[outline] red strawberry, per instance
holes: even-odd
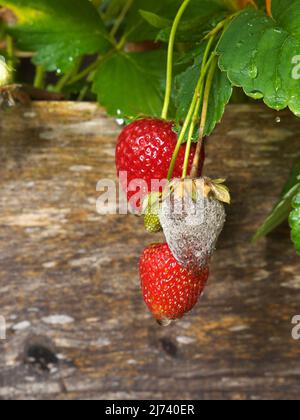
[[[135,121],[124,128],[119,136],[116,151],[116,162],[118,177],[121,172],[127,172],[127,179],[121,179],[121,184],[123,189],[127,194],[128,201],[134,196],[139,189],[132,191],[128,191],[128,187],[131,181],[138,179],[144,180],[147,184],[147,189],[142,187],[142,198],[149,192],[151,192],[151,180],[165,180],[167,176],[171,160],[177,141],[177,135],[173,130],[173,123],[165,120],[148,118]],[[186,146],[182,144],[175,166],[173,174],[174,178],[181,177],[182,173],[184,159]],[[191,151],[189,163],[190,170],[195,150],[195,145],[193,145]],[[139,207],[140,202],[136,203]]]
[[[197,274],[182,267],[173,256],[167,244],[155,244],[145,249],[140,262],[140,273],[142,290],[145,302],[154,316],[160,324],[167,325],[172,320],[180,318],[194,307],[204,288],[208,279],[209,273],[208,267],[202,268]]]

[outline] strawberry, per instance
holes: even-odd
[[[173,130],[173,123],[159,119],[148,118],[137,120],[124,128],[119,136],[116,149],[116,164],[118,177],[122,171],[127,173],[127,178],[120,179],[123,190],[126,192],[128,201],[135,195],[137,191],[129,191],[129,184],[134,180],[140,179],[146,183],[141,189],[141,199],[131,205],[137,209],[140,205],[142,200],[148,192],[157,192],[157,189],[152,190],[151,185],[151,180],[157,180],[161,181],[167,178],[169,168],[171,160],[177,141],[177,135]],[[181,177],[182,173],[185,152],[186,146],[182,145],[174,168],[173,177]],[[190,170],[195,151],[195,146],[193,145],[191,151],[189,165]]]
[[[162,325],[168,325],[173,320],[179,319],[194,307],[203,291],[209,276],[209,270],[207,266],[198,271],[197,274],[182,267],[173,256],[167,244],[155,244],[145,249],[140,261],[140,269],[141,285],[144,299],[148,307],[158,322]]]
[[[8,84],[11,76],[11,71],[7,64],[2,56],[0,56],[0,87],[1,87]]]
[[[151,212],[147,210],[147,211],[144,217],[144,224],[147,231],[151,233],[157,233],[162,231],[162,226],[161,228],[160,220],[158,214],[152,213]]]
[[[168,244],[175,258],[181,265],[187,269],[195,271],[208,263],[215,250],[218,238],[222,231],[226,218],[226,213],[223,203],[230,203],[230,196],[228,188],[224,185],[225,179],[212,180],[206,177],[203,178],[182,180],[180,179],[173,180],[164,193],[164,198],[159,212],[160,222],[162,227]]]
[[[162,231],[162,227],[160,223],[159,214],[159,208],[161,201],[161,194],[157,192],[156,193],[152,193],[148,194],[144,200],[143,204],[144,218],[144,224],[147,231],[151,233],[156,233]]]

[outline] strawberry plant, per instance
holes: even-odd
[[[122,132],[117,142],[116,161],[118,173],[127,172],[128,178],[120,181],[129,201],[134,194],[129,187],[131,181],[138,178],[145,181],[143,195],[132,207],[146,209],[145,226],[151,232],[157,232],[163,227],[168,245],[157,245],[145,251],[141,260],[141,278],[146,302],[158,320],[179,318],[194,305],[206,282],[209,262],[225,220],[224,202],[229,204],[230,198],[223,179],[213,180],[201,176],[204,159],[205,138],[210,135],[221,120],[226,106],[232,100],[233,92],[240,91],[244,100],[261,100],[268,107],[278,111],[287,108],[299,118],[300,114],[300,0],[165,0],[161,2],[154,0],[0,0],[0,17],[1,53],[6,61],[0,61],[0,83],[22,83],[22,61],[30,57],[34,71],[31,81],[36,89],[61,94],[67,99],[96,100],[113,116],[129,123]],[[282,194],[281,199],[255,236],[256,240],[269,233],[283,222],[289,220],[292,240],[300,253],[300,165],[296,164]],[[153,178],[173,180],[167,195],[170,201],[166,204],[161,187],[152,192],[163,209],[154,211],[149,206],[148,188]],[[173,218],[162,210],[175,205],[179,198],[189,201],[179,219]],[[193,207],[197,218],[196,231],[190,228],[189,211]],[[169,287],[173,287],[175,272],[178,278],[178,292],[170,293]],[[191,181],[185,186],[178,178]],[[158,296],[158,290],[163,290],[163,294]]]

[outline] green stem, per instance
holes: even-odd
[[[81,102],[82,101],[83,101],[89,89],[89,86],[87,85],[85,85],[81,90],[77,100]]]
[[[237,11],[239,12],[234,13],[227,17],[216,25],[214,29],[207,34],[203,39],[204,40],[211,38],[212,36],[216,36],[226,25],[229,22],[236,16],[240,13],[241,13],[241,11]]]
[[[10,82],[13,82],[14,80],[14,45],[13,38],[9,35],[7,35],[6,38],[6,46],[7,60],[7,64],[10,70],[10,75],[11,73],[10,80],[11,78]]]
[[[175,40],[178,27],[182,17],[186,9],[190,2],[190,0],[184,0],[174,20],[170,36],[168,50],[167,69],[166,86],[166,90],[164,103],[163,107],[162,116],[161,114],[162,119],[167,119],[171,96],[172,90],[173,65],[173,60]]]
[[[217,58],[215,57],[211,64],[207,77],[206,83],[203,100],[203,104],[201,118],[199,134],[199,138],[196,150],[192,167],[191,172],[191,178],[196,178],[198,174],[199,166],[201,157],[201,153],[203,144],[207,115],[208,108],[210,95],[213,81],[215,73],[217,66]]]
[[[60,78],[58,82],[54,88],[54,92],[60,93],[63,89],[67,83],[70,77],[73,72],[72,70],[72,72],[68,72]]]
[[[69,84],[69,81],[72,76],[76,75],[82,64],[83,58],[84,57],[81,57],[77,59],[76,62],[71,70],[67,72],[64,76],[62,76],[56,85],[54,89],[55,92],[60,93],[67,84]]]
[[[190,127],[188,136],[188,140],[186,146],[185,156],[183,168],[182,178],[186,178],[188,170],[190,153],[192,144],[192,140],[196,125],[197,124],[198,116],[200,109],[202,98],[204,86],[203,87],[203,83],[198,94],[198,97],[197,102],[192,120]]]
[[[38,65],[36,68],[36,72],[34,82],[33,84],[35,88],[39,89],[43,89],[44,85],[45,70],[44,69],[41,65]]]
[[[175,165],[178,154],[186,133],[189,126],[194,113],[195,108],[197,104],[198,97],[198,93],[203,82],[206,74],[212,61],[215,56],[213,55],[212,55],[206,64],[204,69],[200,77],[195,91],[189,111],[181,131],[172,157],[168,174],[168,180],[171,180]]]
[[[79,73],[73,77],[70,78],[70,80],[68,80],[68,85],[72,84],[86,77],[93,71],[97,68],[98,65],[101,60],[100,56],[97,60],[92,63],[87,67]]]
[[[188,139],[186,147],[185,157],[182,177],[184,178],[187,176],[189,160],[192,142],[192,137],[198,120],[198,116],[201,104],[204,87],[204,79],[203,82],[198,83],[197,87],[199,87],[198,92],[196,88],[197,97],[197,101],[194,112],[188,136]],[[209,53],[213,42],[215,38],[214,34],[209,40],[206,47],[203,58],[200,75],[200,79],[201,79],[206,66]]]
[[[119,16],[116,20],[110,33],[110,35],[113,39],[115,37],[123,21],[126,16],[132,5],[134,0],[127,0]]]
[[[7,35],[6,38],[6,47],[7,55],[9,59],[13,59],[14,55],[14,49],[13,38],[9,35]]]

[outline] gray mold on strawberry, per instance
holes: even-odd
[[[171,184],[171,188],[170,193],[165,195],[160,211],[160,220],[168,244],[174,256],[180,264],[189,269],[196,271],[207,265],[215,249],[218,238],[223,228],[226,218],[225,208],[222,202],[217,199],[214,192],[215,184],[207,178],[200,178],[202,179],[192,180],[174,180]]]

